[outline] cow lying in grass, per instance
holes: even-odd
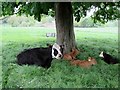
[[[76,56],[80,53],[77,49],[73,48],[72,51],[73,52],[68,53],[63,55],[63,59],[67,60],[71,60],[76,59]]]
[[[117,58],[113,57],[110,55],[102,51],[99,56],[100,57],[102,57],[104,61],[108,64],[115,64],[119,63],[119,60]]]
[[[97,64],[97,60],[96,62],[95,58],[89,57],[88,60],[72,60],[70,61],[71,65],[79,66],[85,68],[89,68],[93,65]]]
[[[29,65],[35,65],[33,64],[40,66],[45,67],[43,68],[48,68],[52,65],[51,64],[53,58],[60,59],[61,59],[63,55],[62,52],[63,49],[62,46],[55,43],[54,45],[49,45],[49,47],[43,48],[35,48],[26,50],[17,55],[17,63],[20,65],[28,64]]]

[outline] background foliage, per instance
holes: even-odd
[[[8,25],[15,27],[29,27],[27,26],[31,27],[34,26],[38,27],[42,27],[40,26],[44,27],[48,25],[48,26],[50,25],[54,27],[55,27],[55,18],[50,16],[45,15],[43,14],[40,22],[39,22],[34,19],[35,18],[30,16],[26,17],[25,15],[19,16],[14,15],[10,16],[9,16],[5,18],[4,17],[0,19],[2,20],[0,20],[2,23],[2,25],[5,25],[10,26]],[[86,18],[82,18],[80,22],[75,21],[75,17],[74,20],[74,26],[77,27],[99,27],[97,28],[102,27],[118,27],[118,21],[116,20],[108,21],[108,23],[104,24],[103,24],[99,22],[96,23],[96,25],[90,17],[84,17]]]
[[[81,18],[87,16],[87,11],[90,11],[91,9],[95,9],[95,11],[93,15],[91,16],[95,24],[98,21],[102,23],[105,23],[109,21],[107,20],[114,20],[120,18],[120,11],[119,13],[120,7],[120,3],[118,2],[72,2],[73,12],[74,16],[76,21],[79,22]],[[39,21],[41,20],[41,15],[44,14],[54,16],[55,11],[54,10],[54,4],[56,3],[52,2],[3,2],[2,5],[2,12],[0,16],[11,15],[15,14],[14,13],[14,9],[16,6],[16,8],[20,7],[19,8],[17,12],[17,14],[22,15],[23,13],[27,15],[26,16],[30,15],[31,16],[35,16],[33,17]]]
[[[16,27],[16,26],[18,27],[22,26],[20,27],[27,27],[32,26],[36,23],[35,22],[34,18],[30,17],[25,17],[24,15],[20,16],[22,17],[14,15],[12,16],[11,17],[7,19],[7,24],[8,22],[11,26]]]

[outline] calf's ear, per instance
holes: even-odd
[[[72,52],[75,51],[75,48],[72,48]]]

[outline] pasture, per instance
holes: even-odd
[[[79,59],[87,59],[89,55],[90,56],[95,57],[98,63],[98,64],[89,69],[85,69],[75,66],[69,65],[71,64],[67,61],[63,60],[64,59],[58,60],[54,59],[52,62],[52,66],[47,70],[41,67],[35,66],[30,66],[26,65],[20,66],[15,63],[16,59],[16,55],[22,51],[23,50],[29,48],[42,47],[46,47],[46,43],[51,43],[52,45],[55,41],[55,37],[47,37],[44,35],[48,32],[55,32],[55,29],[40,27],[2,27],[2,88],[118,88],[118,75],[119,77],[118,70],[118,65],[109,65],[107,64],[98,57],[99,53],[103,50],[108,52],[113,55],[113,56],[118,57],[118,35],[117,28],[75,28],[75,30],[76,42],[78,47],[81,51],[79,55],[76,57]],[[0,68],[1,70],[1,65]]]

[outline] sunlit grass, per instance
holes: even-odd
[[[3,39],[2,40],[3,42],[8,41],[23,42],[27,42],[25,41],[30,42],[34,42],[48,40],[54,39],[55,41],[55,39],[51,37],[52,38],[47,38],[46,35],[46,33],[52,32],[56,32],[55,31],[54,29],[42,28],[30,27],[32,28],[28,27],[22,27],[24,28],[18,27],[20,28],[16,27],[12,28],[13,27],[9,28],[5,28],[5,26],[2,31],[2,37]]]

